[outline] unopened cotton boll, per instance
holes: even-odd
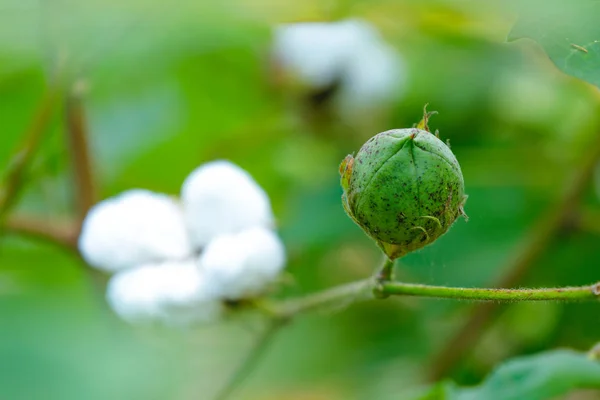
[[[188,237],[180,204],[168,196],[144,190],[130,190],[117,196],[98,203],[89,212],[84,222],[79,240],[79,249],[83,257],[91,266],[108,271],[116,271],[144,264],[172,259],[182,259],[189,256],[193,253]]]
[[[188,326],[196,323],[213,321],[218,319],[223,310],[223,306],[194,261],[170,262],[154,265],[148,265],[120,272],[111,278],[107,290],[107,300],[113,310],[123,319],[131,323],[141,323],[160,322],[166,325],[175,326]]]
[[[237,234],[220,236],[209,243],[198,260],[198,264],[205,277],[224,298],[234,300],[251,297],[261,294],[277,277],[285,265],[285,249],[279,237],[272,231],[268,229],[256,227]]]
[[[254,226],[263,226],[267,227],[273,225],[273,216],[268,196],[246,171],[227,161],[214,161],[203,165],[191,173],[185,181],[182,188],[182,201],[188,230],[193,244],[200,247],[204,246],[217,236],[224,234],[235,233]]]

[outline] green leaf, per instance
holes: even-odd
[[[523,10],[517,22],[509,34],[507,40],[511,41],[522,38],[531,38],[539,43],[554,63],[564,72],[600,87],[600,24],[597,19],[600,14],[600,0],[580,0],[575,2],[568,0],[555,0],[540,2],[527,2],[527,8]]]
[[[499,400],[516,400],[520,399],[537,400],[547,399],[566,394],[575,389],[588,388],[600,388],[600,363],[592,360],[583,354],[568,350],[556,350],[536,355],[516,358],[500,366],[488,376],[482,384],[475,388],[461,390],[456,400],[474,400],[478,399]]]
[[[584,354],[569,350],[555,350],[531,356],[519,357],[508,361],[497,368],[478,386],[470,388],[458,388],[451,382],[443,382],[436,385],[419,400],[521,400],[542,400],[551,399],[568,393],[577,389],[600,389],[600,363],[593,360]]]

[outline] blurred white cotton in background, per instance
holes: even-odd
[[[133,269],[120,272],[111,278],[106,293],[108,302],[114,311],[123,319],[132,323],[146,323],[154,321],[162,321],[165,325],[180,326],[187,326],[197,322],[207,322],[217,319],[220,315],[223,307],[218,298],[193,261],[185,262],[171,262],[154,265],[148,265]]]
[[[83,224],[79,242],[79,249],[86,262],[99,269],[110,271],[116,271],[148,263],[174,259],[182,259],[191,255],[192,251],[187,234],[180,205],[177,201],[168,196],[144,190],[130,190],[118,196],[100,202],[90,210]]]
[[[352,57],[356,59],[349,62],[342,79],[344,83],[340,89],[339,103],[340,113],[346,113],[348,117],[355,112],[367,111],[380,105],[388,103],[401,96],[403,83],[404,67],[402,60],[392,47],[382,43],[375,45],[367,45],[361,50],[357,49]]]
[[[280,239],[275,233],[268,229],[257,227],[236,234],[220,236],[209,243],[199,258],[198,264],[206,278],[224,298],[233,300],[260,295],[272,283],[281,271],[285,263],[285,249]]]
[[[316,88],[321,88],[332,84],[339,76],[340,72],[344,69],[350,55],[350,46],[361,40],[361,36],[369,35],[370,31],[367,25],[358,21],[351,20],[342,22],[331,23],[325,22],[307,22],[281,25],[275,28],[273,50],[274,56],[277,61],[284,69],[289,71],[306,84]]]
[[[273,56],[278,68],[284,71],[284,76],[288,76],[315,90],[322,89],[339,82],[339,92],[336,97],[337,109],[343,116],[352,117],[353,112],[380,107],[401,96],[406,76],[405,68],[400,54],[382,39],[375,26],[366,21],[353,19],[337,22],[308,22],[279,25],[274,29],[273,48]]]
[[[271,226],[273,222],[273,217],[269,198],[265,192],[246,171],[227,161],[214,161],[201,166],[191,173],[185,181],[182,188],[182,201],[185,215],[185,219],[192,242],[196,246],[204,246],[213,238],[222,234],[236,233],[244,229],[256,226]]]

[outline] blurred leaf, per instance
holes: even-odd
[[[300,193],[295,193],[290,201],[290,207],[287,213],[291,215],[287,224],[282,227],[281,234],[287,243],[291,243],[299,249],[304,249],[337,243],[347,239],[350,235],[362,237],[361,231],[345,214],[340,202],[341,192],[337,177],[328,184],[310,191],[304,191]]]
[[[418,400],[446,400],[453,399],[455,395],[454,387],[455,388],[454,383],[450,382],[443,381],[435,385],[425,394],[418,398]]]
[[[473,388],[458,389],[452,382],[437,384],[419,400],[476,400],[480,399],[493,400],[543,400],[566,394],[576,389],[589,388],[600,388],[600,363],[592,360],[584,354],[569,350],[555,350],[535,355],[513,359],[500,366],[488,376],[482,384]]]
[[[589,82],[600,87],[600,24],[598,24],[597,17],[600,13],[600,2],[595,0],[573,2],[565,0],[550,2],[546,1],[535,7],[530,6],[520,18],[507,37],[509,41],[527,37],[537,41],[544,49],[555,64],[566,73]]]

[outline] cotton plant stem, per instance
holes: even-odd
[[[384,261],[383,265],[377,276],[377,279],[381,281],[389,281],[393,280],[393,276],[394,260],[391,260],[386,257]]]
[[[380,291],[385,294],[392,295],[399,295],[462,300],[509,302],[532,301],[576,301],[600,299],[600,282],[593,285],[574,287],[553,288],[519,289],[463,288],[425,285],[396,282],[386,282],[381,285]]]
[[[369,300],[374,298],[374,294],[373,289],[378,282],[371,278],[364,280],[358,281],[342,285],[295,299],[283,301],[279,303],[272,304],[271,309],[274,314],[281,318],[291,318],[299,314],[317,310],[339,304],[351,304],[360,301]]]
[[[78,225],[75,221],[52,219],[45,218],[23,214],[18,214],[7,217],[4,228],[7,233],[22,235],[52,243],[71,251],[77,252],[77,237]]]
[[[535,265],[540,256],[544,253],[558,232],[574,217],[582,196],[592,177],[596,165],[600,157],[600,134],[590,146],[588,154],[584,157],[580,166],[568,182],[562,196],[550,210],[543,215],[511,259],[503,269],[506,273],[492,286],[497,287],[515,287]],[[475,306],[467,319],[450,339],[446,341],[444,346],[432,359],[426,373],[426,379],[431,382],[435,382],[446,376],[460,360],[465,359],[465,354],[473,348],[485,330],[499,313],[501,309],[500,304],[490,302]]]
[[[82,81],[77,81],[66,96],[65,103],[65,134],[72,162],[77,220],[71,221],[52,219],[20,214],[13,216],[7,216],[8,212],[18,197],[18,193],[23,183],[23,174],[41,140],[42,134],[49,120],[51,112],[60,98],[62,90],[49,88],[50,94],[46,94],[37,113],[29,135],[26,135],[25,145],[15,157],[7,175],[6,183],[0,190],[0,222],[4,218],[4,230],[8,233],[23,235],[53,243],[73,251],[77,251],[77,238],[82,221],[90,207],[96,202],[96,189],[92,172],[87,130],[87,120],[83,104],[84,87]]]
[[[52,119],[55,110],[58,105],[62,88],[60,79],[56,78],[47,88],[33,116],[29,126],[24,134],[24,139],[22,144],[13,157],[6,171],[2,185],[0,188],[0,226],[12,208],[17,203],[21,190],[25,183],[25,176],[27,168],[32,160],[35,153],[39,147]]]
[[[79,225],[78,221],[70,220],[63,220],[43,218],[24,214],[10,215],[5,222],[4,228],[6,233],[21,235],[53,244],[59,246],[75,255],[77,257],[81,258],[77,244]],[[99,293],[103,294],[110,275],[91,267],[87,267],[85,275],[89,280],[91,286]],[[83,260],[81,265],[87,265]]]
[[[74,192],[78,222],[81,223],[96,200],[96,189],[93,177],[92,164],[89,148],[88,137],[88,125],[83,102],[83,98],[85,93],[85,84],[83,80],[79,80],[74,83],[65,100],[65,121],[66,137],[71,158],[74,181]]]
[[[464,300],[505,303],[510,302],[541,301],[575,301],[600,300],[600,282],[590,285],[576,287],[542,288],[503,289],[489,288],[469,288],[438,286],[390,281],[381,281],[376,277],[343,285],[295,299],[269,304],[269,314],[274,317],[290,319],[300,314],[337,304],[347,304],[391,296],[407,296],[429,298]]]

